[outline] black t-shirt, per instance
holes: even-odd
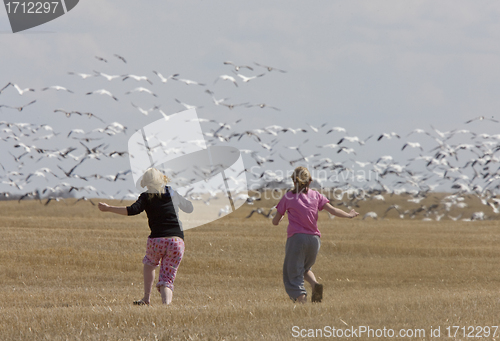
[[[184,236],[181,223],[178,220],[175,206],[168,187],[167,186],[166,191],[160,198],[157,194],[149,198],[149,193],[145,192],[142,193],[134,204],[127,206],[127,211],[128,215],[136,215],[145,210],[148,218],[148,223],[151,230],[150,238],[177,237],[184,238]],[[179,207],[185,212],[190,213],[193,211],[193,204],[173,191],[177,197]]]

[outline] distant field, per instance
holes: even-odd
[[[321,329],[327,334],[331,327],[349,329],[365,326],[375,330],[392,329],[397,333],[402,329],[416,331],[413,340],[446,339],[469,339],[461,334],[470,332],[469,326],[480,327],[473,334],[482,333],[483,340],[492,340],[493,326],[500,325],[500,271],[500,226],[498,220],[467,222],[450,220],[446,215],[468,217],[479,209],[496,219],[489,208],[472,198],[465,209],[454,208],[439,221],[422,221],[423,214],[401,220],[395,212],[389,212],[386,219],[330,219],[326,213],[321,213],[319,225],[322,235],[322,245],[314,271],[325,287],[323,303],[317,304],[295,305],[287,297],[281,280],[286,234],[286,220],[278,228],[260,214],[244,219],[256,207],[270,208],[278,201],[266,200],[243,206],[234,213],[209,224],[185,231],[186,251],[175,284],[174,299],[171,306],[163,307],[158,293],[153,294],[151,307],[134,307],[131,302],[142,297],[142,260],[148,231],[146,215],[126,217],[101,212],[88,202],[73,203],[75,199],[43,205],[36,201],[0,202],[0,296],[0,340],[291,340],[301,332],[303,336]],[[386,202],[368,201],[360,203],[359,212],[376,211],[380,218],[391,203],[419,207],[403,198],[387,197]],[[430,331],[440,327],[441,338],[431,338]],[[465,329],[449,329],[455,337],[447,337],[447,326],[458,326]],[[440,198],[429,198],[426,207]],[[500,330],[496,330],[495,340],[500,338]],[[367,339],[366,334],[357,339]]]

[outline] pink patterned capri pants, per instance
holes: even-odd
[[[178,237],[172,237],[170,238],[148,238],[147,245],[146,254],[143,259],[143,263],[152,266],[157,266],[161,263],[159,276],[159,280],[156,286],[159,291],[162,285],[173,291],[175,286],[173,285],[178,268],[184,253],[185,247],[183,239]]]

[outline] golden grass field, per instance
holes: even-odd
[[[470,329],[460,329],[454,338],[446,336],[446,326],[479,327],[500,325],[500,226],[498,220],[468,222],[443,219],[439,221],[423,221],[419,218],[402,220],[390,214],[386,219],[330,219],[326,213],[320,213],[321,249],[313,270],[324,287],[323,303],[296,305],[287,298],[282,282],[282,266],[286,236],[286,218],[278,228],[260,214],[244,219],[255,207],[270,207],[277,202],[263,201],[243,206],[234,213],[211,223],[185,232],[186,252],[176,279],[173,304],[163,307],[159,295],[155,290],[150,307],[132,305],[133,301],[142,297],[142,259],[149,230],[145,214],[129,217],[103,213],[88,202],[74,203],[74,199],[42,205],[38,201],[0,202],[0,295],[0,340],[294,340],[293,326],[304,334],[327,326],[346,329],[367,326],[373,329],[423,329],[426,336],[392,339],[437,340],[471,339],[463,336]],[[361,214],[374,210],[381,216],[388,203],[365,202],[357,209]],[[431,337],[430,330],[440,326],[441,337]],[[468,211],[485,210],[480,204],[472,203]],[[474,335],[486,336],[485,329],[475,329]],[[500,339],[498,330],[494,339],[491,334],[481,340]],[[395,197],[390,199],[396,202],[405,200]],[[352,339],[369,339],[364,336]]]

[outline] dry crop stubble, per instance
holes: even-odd
[[[130,302],[142,296],[142,261],[148,230],[146,216],[126,217],[102,213],[89,203],[66,200],[45,206],[36,201],[1,202],[0,237],[1,280],[0,331],[3,340],[170,340],[228,340],[241,339],[292,340],[292,326],[309,329],[330,326],[341,328],[364,325],[374,328],[423,328],[428,334],[431,327],[454,325],[498,325],[500,275],[496,269],[500,259],[498,245],[500,234],[497,221],[467,222],[386,219],[377,221],[332,219],[321,212],[319,225],[322,235],[322,246],[313,271],[326,287],[322,304],[295,305],[286,296],[281,279],[286,235],[286,219],[278,228],[260,214],[244,219],[254,207],[272,207],[272,201],[242,207],[234,213],[207,225],[186,231],[186,253],[176,278],[173,305],[161,307],[159,294],[154,293],[151,307],[135,307]]]

